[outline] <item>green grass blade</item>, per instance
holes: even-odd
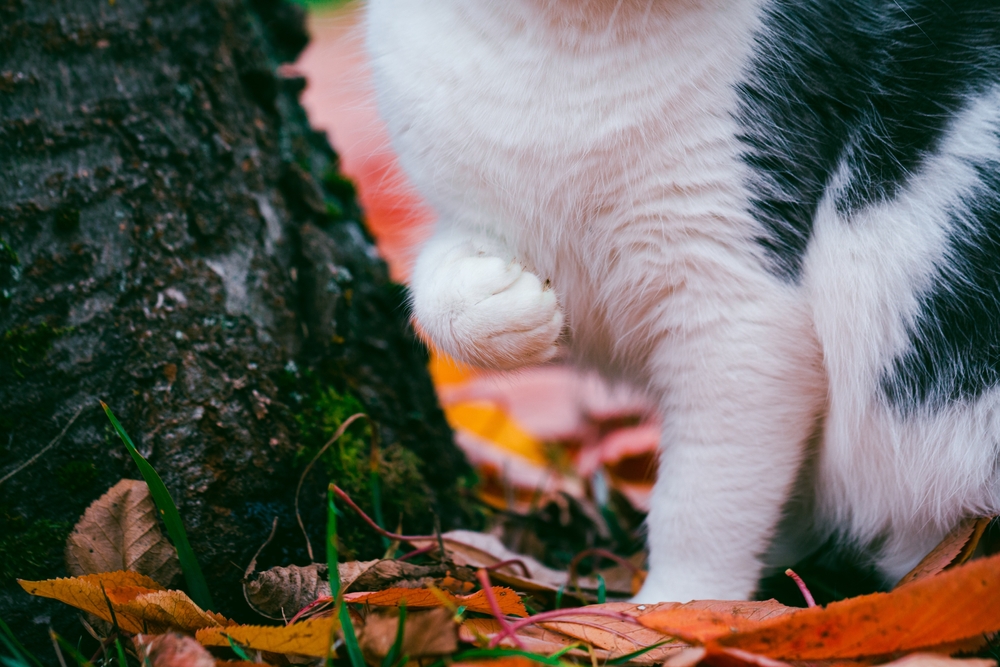
[[[7,624],[0,618],[0,640],[7,648],[11,653],[14,659],[21,661],[21,664],[27,665],[29,661],[37,667],[44,667],[40,661],[31,654],[25,648],[17,639]]]
[[[554,605],[554,609],[558,610],[562,608],[562,604],[565,587],[565,584],[559,586],[556,593]]]
[[[606,665],[613,666],[622,665],[629,662],[634,659],[641,656],[666,644],[671,640],[665,640],[638,650],[615,659],[607,661]]]
[[[232,651],[243,661],[252,662],[251,658],[247,654],[242,647],[237,644],[230,636],[226,635],[226,638]]]
[[[94,667],[92,662],[91,662],[82,655],[79,650],[62,637],[53,631],[50,630],[51,637],[72,657],[79,667]]]
[[[205,610],[210,610],[214,607],[209,589],[190,544],[175,504],[160,477],[153,468],[141,455],[109,407],[102,400],[101,404],[116,431],[128,450],[149,488],[154,501],[164,521],[170,538],[177,550],[181,568],[184,574],[191,597],[196,604]]]
[[[339,603],[339,612],[338,616],[344,637],[345,644],[352,667],[366,667],[351,620],[347,606],[342,600],[338,600],[340,589],[338,562],[336,511],[332,483],[328,491],[327,556],[327,560],[331,593],[332,598]]]
[[[397,661],[397,658],[401,655],[404,636],[406,617],[406,611],[405,598],[401,602],[399,610],[399,617],[396,636],[393,644],[388,653],[382,661],[382,667],[394,667]]]
[[[606,584],[605,580],[602,575],[598,574],[597,573],[596,577],[598,581],[598,587],[597,592],[598,604],[604,604],[606,601]]]
[[[115,643],[116,650],[118,659],[119,667],[127,667],[127,662],[123,646],[122,645],[120,639],[116,638]]]

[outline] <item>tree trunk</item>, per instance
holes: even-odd
[[[278,516],[279,536],[263,554],[262,566],[308,561],[292,508],[294,490],[305,464],[347,415],[364,408],[377,424],[386,520],[409,531],[430,531],[437,517],[446,529],[471,517],[463,493],[470,470],[453,444],[426,371],[426,353],[408,325],[403,287],[392,284],[360,219],[352,187],[337,172],[337,159],[323,135],[311,131],[296,98],[305,81],[281,75],[279,63],[292,60],[307,42],[301,10],[281,0],[0,0],[0,224],[0,615],[31,648],[48,645],[47,625],[75,640],[80,631],[70,610],[24,594],[13,579],[63,576],[63,547],[68,530],[88,505],[121,477],[139,478],[138,472],[97,403],[106,400],[167,484],[180,510],[220,612],[241,620],[256,620],[243,601],[239,579]],[[371,509],[365,426],[355,431],[307,480],[301,502],[318,560],[323,558],[324,491],[331,476]],[[347,516],[341,538],[349,555],[372,557],[383,547],[372,533]]]

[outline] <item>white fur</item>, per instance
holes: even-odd
[[[781,515],[806,456],[807,442],[825,415],[825,449],[821,447],[817,535],[843,526],[861,542],[892,532],[883,561],[894,575],[965,511],[997,504],[979,467],[984,455],[963,460],[961,444],[992,429],[993,419],[977,413],[935,424],[899,424],[874,398],[877,375],[900,346],[915,297],[913,287],[930,279],[930,263],[942,254],[943,232],[919,239],[904,224],[938,197],[917,187],[890,210],[873,209],[851,225],[841,225],[831,204],[824,207],[806,262],[802,287],[790,286],[767,272],[754,238],[760,231],[748,213],[745,168],[739,157],[733,86],[749,55],[760,6],[741,0],[369,0],[368,31],[379,102],[403,166],[440,216],[437,229],[418,259],[412,283],[415,318],[433,342],[461,360],[506,369],[551,358],[563,327],[563,342],[574,362],[644,388],[661,407],[664,425],[661,465],[649,517],[650,574],[639,601],[748,597],[753,591]],[[927,188],[959,193],[966,180],[955,167],[958,149],[927,169]],[[949,468],[934,471],[932,455]]]

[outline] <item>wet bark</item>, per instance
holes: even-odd
[[[48,652],[47,625],[75,638],[81,632],[71,610],[21,593],[13,579],[62,576],[63,539],[86,506],[120,478],[139,475],[99,408],[98,398],[108,402],[165,481],[179,507],[221,613],[251,621],[239,584],[243,569],[279,516],[279,536],[264,555],[264,565],[306,562],[305,543],[295,524],[291,497],[305,462],[302,439],[321,436],[331,401],[360,402],[377,423],[383,450],[400,460],[415,452],[417,472],[387,473],[390,523],[402,515],[408,530],[431,529],[435,514],[446,528],[468,517],[460,496],[469,470],[453,444],[426,372],[426,352],[408,327],[403,288],[392,284],[363,225],[351,186],[337,172],[337,158],[322,135],[311,131],[296,97],[306,83],[280,69],[307,43],[300,9],[279,0],[0,0],[0,615],[29,646]],[[321,559],[324,474],[310,478],[301,503]],[[425,492],[431,505],[407,503],[405,486]]]

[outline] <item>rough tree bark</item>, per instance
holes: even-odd
[[[301,10],[280,0],[0,0],[0,614],[32,648],[46,645],[48,624],[65,633],[79,633],[72,611],[23,594],[13,579],[60,576],[65,536],[86,506],[120,478],[139,475],[99,409],[98,398],[110,404],[174,494],[222,614],[252,621],[239,587],[242,570],[278,515],[280,536],[265,553],[263,566],[307,561],[292,509],[293,491],[305,459],[359,401],[378,423],[384,462],[388,522],[402,517],[407,530],[432,529],[435,513],[445,528],[468,518],[461,499],[468,468],[453,445],[426,371],[426,353],[408,326],[402,287],[392,284],[362,224],[352,188],[336,171],[337,159],[323,136],[311,131],[296,98],[306,82],[280,73],[307,42]],[[315,546],[321,544],[324,474],[312,474],[302,501]],[[326,470],[355,479],[360,473],[342,452]],[[359,537],[348,549],[369,556],[379,543]],[[63,437],[31,462],[76,417]]]

